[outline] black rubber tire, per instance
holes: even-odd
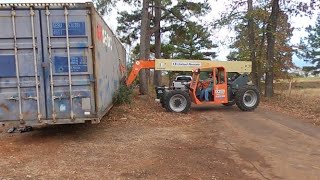
[[[169,92],[173,91],[177,91],[176,90],[170,89],[168,92],[167,90],[163,97],[163,101],[162,106],[165,110],[166,109],[167,112],[170,112],[167,107],[167,103],[166,103],[168,100],[168,96]]]
[[[164,101],[160,101],[162,107],[165,108],[165,102]]]
[[[164,93],[161,97],[160,99],[160,103],[163,108],[165,108],[165,100],[166,94],[164,91]]]
[[[167,93],[165,97],[165,107],[168,112],[185,113],[186,113],[190,110],[191,104],[191,99],[189,93],[186,91],[176,90],[172,90],[168,92]],[[177,112],[176,110],[171,108],[170,103],[171,98],[175,96],[176,95],[181,95],[185,98],[186,102],[186,104],[185,108],[181,111]]]
[[[252,110],[256,109],[260,102],[260,94],[256,87],[251,85],[247,85],[239,89],[236,93],[235,101],[239,109],[241,109],[243,111],[254,111]],[[245,101],[244,103],[244,99],[247,92],[254,93],[256,96],[256,102],[252,105],[248,106],[248,104],[247,106]]]
[[[163,103],[161,103],[162,108],[165,108],[165,104]]]
[[[229,106],[227,107],[235,105],[236,103],[235,99],[232,99],[234,100],[227,102],[229,103],[221,103],[225,106]]]

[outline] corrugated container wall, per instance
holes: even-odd
[[[0,123],[16,121],[27,125],[81,123],[87,120],[98,123],[101,119],[112,106],[112,98],[119,85],[121,80],[125,74],[126,64],[126,54],[125,49],[95,9],[92,3],[78,3],[74,4],[0,4],[0,119]]]

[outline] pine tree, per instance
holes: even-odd
[[[181,59],[208,59],[208,60],[212,59],[216,57],[216,52],[212,51],[213,48],[218,47],[210,39],[211,35],[209,30],[201,25],[191,22],[186,27],[184,26],[179,26],[173,27],[173,31],[170,37],[170,42],[169,44],[173,45],[174,49],[174,57],[172,58]]]
[[[130,13],[126,11],[120,12],[120,16],[118,19],[119,25],[117,30],[120,32],[121,38],[126,44],[133,45],[137,40],[137,39],[142,37],[142,35],[149,35],[149,41],[151,44],[150,48],[153,50],[154,56],[152,56],[157,58],[162,57],[161,48],[161,39],[158,38],[165,33],[165,37],[169,37],[169,41],[166,42],[173,42],[170,37],[173,37],[172,34],[177,34],[177,30],[182,28],[189,27],[197,27],[195,28],[201,31],[197,32],[194,32],[198,35],[208,35],[201,32],[206,29],[200,25],[194,26],[195,22],[190,20],[193,17],[200,17],[204,15],[209,12],[210,8],[207,1],[199,2],[195,3],[190,0],[184,0],[178,1],[174,3],[170,0],[149,0],[149,31],[147,34],[141,33],[141,28],[140,23],[141,17],[141,7],[139,6]],[[155,73],[154,84],[159,86],[160,82],[159,73],[157,72]],[[128,3],[137,3],[137,1],[133,0],[127,0]],[[201,42],[205,39],[203,37],[198,43],[201,47]],[[213,55],[213,53],[207,52],[202,52],[208,55]],[[160,28],[159,18],[162,23]],[[205,45],[210,48],[214,46]],[[207,47],[202,47],[199,49],[203,49]],[[151,50],[144,49],[149,51],[149,55]],[[202,38],[198,37],[197,40]],[[143,47],[141,44],[138,46]],[[140,33],[140,37],[137,35]],[[209,36],[205,37],[209,39]],[[161,10],[159,13],[159,9]],[[152,35],[154,35],[154,39]],[[182,36],[181,32],[180,34]]]
[[[313,64],[315,68],[316,69],[320,68],[320,13],[317,18],[317,20],[315,26],[310,26],[306,28],[307,33],[308,31],[308,36],[305,38],[301,40],[300,50],[299,55],[301,58],[304,58],[304,60]]]
[[[94,5],[95,4],[98,11],[101,15],[103,15],[110,11],[111,11],[112,7],[116,6],[115,5],[115,1],[113,0],[93,0]]]

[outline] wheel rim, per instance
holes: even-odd
[[[247,90],[249,91],[246,91],[243,97],[243,101],[244,103],[247,107],[251,107],[255,106],[255,105],[257,102],[258,98],[256,93],[252,90]]]
[[[177,94],[173,96],[170,99],[169,104],[171,109],[176,112],[181,112],[185,109],[187,105],[187,101],[185,97],[184,96],[180,94]]]

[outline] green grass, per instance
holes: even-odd
[[[315,99],[320,97],[320,88],[307,88],[303,89],[293,89],[292,88],[291,93],[290,95],[293,96],[299,96],[303,98],[301,99],[305,99],[309,98],[308,101],[313,101]],[[284,94],[289,95],[289,90],[285,90],[280,93]]]
[[[301,78],[295,78],[292,80],[299,82],[311,82],[309,81],[313,82],[316,81],[320,81],[320,77],[305,77]]]

